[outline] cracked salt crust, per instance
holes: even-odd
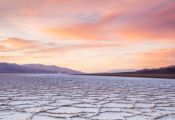
[[[36,75],[27,75],[23,74],[17,75],[9,75],[0,75],[0,120],[115,120],[119,119],[124,120],[175,120],[175,80],[167,79],[146,78],[112,77],[95,76],[61,75]]]

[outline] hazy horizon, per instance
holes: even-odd
[[[0,62],[5,62],[21,64],[35,64],[56,65],[86,72],[102,72],[111,70],[115,70],[153,68],[157,68],[171,65],[175,65],[175,5],[175,0],[149,0],[145,1],[137,0],[78,0],[74,1],[54,0],[5,0],[0,2]]]

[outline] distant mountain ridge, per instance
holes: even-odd
[[[145,69],[133,71],[127,72],[123,72],[107,73],[108,72],[101,73],[97,73],[83,74],[86,75],[90,75],[105,76],[114,76],[129,77],[143,77],[158,78],[170,78],[175,79],[175,65],[173,65],[171,66],[158,68],[150,69]]]
[[[10,63],[2,62],[0,62],[0,73],[57,73],[72,74],[79,74],[83,73],[81,71],[73,70],[68,68],[56,66],[55,65],[51,65],[35,64],[26,64],[22,65]]]
[[[135,71],[134,73],[138,73],[151,74],[159,74],[163,73],[170,74],[174,73],[175,75],[175,65],[171,65],[173,66],[164,67],[151,69],[144,69]]]

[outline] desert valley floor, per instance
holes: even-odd
[[[171,79],[142,78],[126,77],[116,77],[90,76],[68,75],[27,74],[0,74],[0,120],[175,120],[175,80]]]

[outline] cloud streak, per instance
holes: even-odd
[[[8,50],[6,51],[10,50],[8,51],[18,50],[22,50],[33,49],[38,47],[37,43],[33,41],[33,42],[28,40],[16,38],[7,38],[7,39],[0,41],[1,50],[0,48],[0,50],[3,51]]]
[[[151,68],[159,66],[166,66],[174,64],[175,58],[175,48],[166,48],[162,49],[158,49],[151,51],[146,52],[141,54],[137,54],[137,59],[138,61],[136,62],[140,63],[140,66],[148,67]]]

